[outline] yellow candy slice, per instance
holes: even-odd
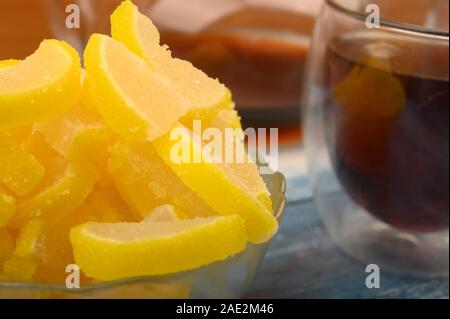
[[[240,148],[240,152],[245,153],[244,146],[239,140],[239,136],[243,134],[240,116],[232,105],[230,108],[216,110],[211,112],[197,112],[194,114],[189,114],[181,119],[180,122],[191,130],[194,128],[194,121],[200,121],[201,128],[203,131],[209,128],[216,128],[220,130],[221,134],[222,152],[222,157],[228,151],[236,153],[235,149]],[[266,206],[268,210],[272,211],[272,201],[266,185],[261,177],[257,166],[250,157],[245,154],[245,162],[240,162],[236,161],[231,163],[225,163],[221,166],[228,171],[228,173],[233,174]],[[226,133],[226,129],[232,129],[236,134],[229,136]],[[203,144],[208,144],[208,140]]]
[[[103,183],[98,182],[96,186],[84,203],[55,224],[44,224],[38,238],[33,257],[36,266],[36,270],[33,276],[33,280],[37,282],[64,285],[68,274],[66,270],[67,265],[71,264],[75,264],[72,248],[69,237],[71,228],[89,222],[117,222],[126,221],[122,214],[116,213],[115,206],[119,198],[117,194],[115,199],[107,203],[105,201],[110,199],[103,195],[104,190]],[[81,274],[80,281],[82,285],[87,285],[92,281]],[[98,184],[102,184],[100,189]]]
[[[113,177],[118,190],[121,196],[132,210],[140,215],[145,216],[158,204],[158,197],[152,188],[152,182],[148,180],[146,176],[141,169],[132,166],[126,158],[127,149],[123,150],[117,147],[116,146],[112,152],[111,159],[108,166],[109,170]]]
[[[14,138],[0,131],[0,183],[4,184],[10,191],[17,195],[24,195],[31,191],[39,182],[42,178],[45,172],[44,168],[35,157],[26,151],[23,146],[18,143]]]
[[[25,259],[15,256],[13,256],[3,264],[3,271],[0,275],[0,280],[13,282],[20,281],[18,282],[25,281],[30,281],[35,273],[36,269],[36,265],[32,259]]]
[[[112,37],[126,45],[129,49],[131,51],[144,58],[151,67],[154,67],[154,60],[165,51],[160,45],[160,35],[158,30],[150,19],[142,17],[137,7],[130,1],[123,1],[115,10],[111,16],[111,33]],[[141,35],[145,32],[144,36]]]
[[[233,105],[225,109],[220,109],[208,112],[204,111],[193,114],[189,114],[181,119],[180,122],[191,130],[193,130],[195,121],[200,121],[201,132],[209,128],[216,128],[220,130],[221,134],[222,152],[219,156],[224,157],[227,151],[235,153],[237,148],[245,148],[240,142],[240,137],[243,133],[241,123],[241,119]],[[236,162],[218,164],[230,174],[232,174],[244,184],[266,207],[270,211],[272,211],[272,202],[266,185],[259,173],[258,167],[246,153],[244,156],[244,162]],[[226,133],[226,129],[233,130],[230,136]],[[209,143],[211,141],[204,141],[204,145]],[[244,153],[244,149],[240,150]]]
[[[241,118],[238,113],[234,108],[229,109],[220,109],[215,115],[208,118],[203,119],[202,124],[206,127],[215,127],[221,129],[222,131],[226,128],[237,129],[242,129]]]
[[[42,230],[42,223],[40,219],[33,219],[24,224],[16,241],[16,246],[12,257],[4,263],[3,272],[1,275],[2,280],[19,281],[27,281],[31,280],[36,270],[36,265],[33,259],[36,252],[37,241]]]
[[[69,239],[69,232],[72,227],[90,221],[103,221],[96,216],[91,219],[92,209],[89,208],[84,214],[79,208],[69,213],[60,221],[43,225],[42,230],[36,241],[35,250],[33,257],[33,263],[34,270],[32,279],[38,282],[52,283],[57,284],[63,284],[66,276],[65,267],[69,264],[74,263],[71,245]],[[35,132],[24,141],[25,148],[36,156],[46,169],[46,174],[35,190],[20,199],[21,203],[29,202],[53,187],[63,179],[64,174],[67,169],[67,161],[49,146],[40,132]],[[17,228],[27,224],[26,219],[14,217],[9,226]],[[20,259],[14,262],[19,263]],[[30,263],[22,261],[22,263]]]
[[[16,207],[16,201],[14,197],[10,195],[3,191],[1,187],[0,188],[0,228],[6,225],[12,216],[14,215]]]
[[[74,49],[64,42],[55,40],[44,40],[35,53],[24,60],[10,67],[0,68],[0,128],[5,128],[17,126],[47,119],[65,112],[79,99],[81,90],[80,73],[81,68],[78,54]]]
[[[111,17],[111,33],[114,38],[123,43],[132,51],[144,59],[153,70],[166,78],[176,87],[176,91],[183,95],[190,103],[190,109],[198,109],[221,108],[226,107],[231,101],[231,94],[229,90],[217,80],[210,78],[203,72],[195,67],[189,62],[178,59],[173,59],[170,54],[166,49],[160,46],[160,39],[158,31],[149,18],[139,12],[137,7],[130,1],[124,1],[115,11]]]
[[[0,228],[0,270],[4,262],[10,259],[13,253],[14,249],[14,240],[6,228]]]
[[[60,179],[67,167],[67,160],[58,154],[45,140],[44,136],[38,132],[34,132],[23,140],[22,144],[26,151],[33,155],[45,169],[45,174],[41,180],[33,190],[25,195],[19,198],[20,202],[29,199],[44,191],[45,189],[54,185],[57,180]]]
[[[20,60],[10,59],[8,60],[4,60],[0,61],[0,70],[5,70],[10,68],[20,63],[21,62]]]
[[[201,110],[189,112],[186,116],[183,117],[178,121],[182,124],[192,130],[195,120],[200,120],[203,128],[214,127],[218,128],[222,130],[226,128],[238,129],[242,129],[241,118],[238,113],[234,108],[234,104],[231,104],[228,108],[207,110]]]
[[[169,79],[179,93],[190,102],[190,109],[194,110],[215,109],[225,108],[231,102],[232,96],[230,91],[216,79],[212,79],[200,70],[194,67],[190,62],[176,58],[172,58],[170,54],[165,54],[158,57],[155,63],[155,71]]]
[[[177,125],[176,129],[181,138],[177,139],[171,139],[171,134],[168,134],[151,143],[152,145],[167,165],[180,177],[182,181],[219,214],[224,215],[237,214],[245,220],[248,238],[252,243],[260,243],[265,242],[271,239],[278,229],[278,224],[275,218],[271,213],[247,188],[234,174],[231,174],[218,165],[214,163],[214,158],[210,158],[202,147],[201,142],[194,137],[190,131],[181,125]],[[198,154],[203,155],[196,159],[192,156],[185,161],[183,158],[176,158],[178,150],[182,150],[184,154],[188,150],[192,150],[192,154]],[[208,157],[211,161],[205,161]]]
[[[271,197],[266,185],[260,174],[257,166],[247,155],[246,162],[242,163],[235,163],[220,165],[228,174],[236,176],[234,177],[242,182],[245,187],[266,207],[268,211],[272,212],[273,210]]]
[[[163,205],[161,206],[156,208],[146,217],[145,217],[144,221],[151,222],[166,222],[180,220],[189,218],[188,217],[188,215],[184,212],[178,209],[171,205]]]
[[[104,175],[98,181],[85,203],[89,208],[91,214],[95,214],[97,217],[96,221],[101,222],[106,222],[110,223],[115,222],[135,222],[141,220],[140,215],[134,213],[123,200],[115,185],[114,181],[110,175]]]
[[[237,216],[229,216],[227,217],[213,217],[179,221],[156,223],[152,222],[107,224],[89,223],[74,228],[71,232],[71,240],[74,251],[75,261],[87,275],[99,280],[113,280],[127,277],[168,274],[196,268],[217,261],[225,259],[244,250],[246,245],[245,231],[242,219]]]
[[[109,170],[112,175],[120,193],[129,206],[137,213],[144,217],[148,215],[154,208],[169,203],[188,213],[190,217],[204,217],[214,215],[214,210],[209,206],[194,192],[188,187],[182,181],[159,156],[150,144],[146,143],[131,145],[125,145],[119,142],[111,150],[111,159],[109,165]]]
[[[16,242],[16,247],[14,252],[15,256],[22,258],[31,258],[35,253],[36,246],[38,238],[42,231],[42,221],[39,219],[32,219],[24,224],[21,230],[18,238]]]
[[[82,204],[89,194],[93,187],[98,177],[97,171],[91,164],[80,161],[71,163],[67,166],[62,177],[56,180],[53,184],[34,196],[17,204],[17,211],[10,223],[11,227],[16,227],[20,225],[25,221],[37,217],[41,218],[48,223],[54,223],[60,220],[66,215]]]
[[[239,115],[233,108],[219,110],[213,114],[202,117],[195,120],[201,120],[200,124],[203,131],[209,128],[217,128],[221,131],[222,153],[220,154],[224,161],[220,166],[230,174],[232,174],[243,183],[245,187],[257,197],[266,207],[270,211],[272,211],[272,203],[269,192],[265,183],[260,174],[257,166],[251,158],[246,154],[245,147],[242,143],[240,138],[243,133]],[[234,154],[241,151],[243,155],[243,162],[235,158],[233,162],[226,162],[225,153]],[[193,129],[193,124],[188,122],[191,126]]]
[[[75,264],[69,236],[71,228],[84,223],[92,221],[101,221],[96,216],[92,216],[92,210],[81,211],[84,204],[81,207],[66,215],[64,219],[54,225],[43,225],[42,229],[36,241],[33,258],[36,268],[32,279],[37,282],[64,285],[67,277],[66,267],[70,264]],[[80,278],[82,284],[87,283],[83,275]]]
[[[173,123],[186,113],[189,105],[176,93],[176,89],[170,84],[168,80],[154,72],[137,56],[130,52],[123,44],[104,35],[94,34],[90,39],[85,52],[85,62],[90,88],[90,94],[100,114],[104,117],[106,122],[119,134],[126,139],[132,141],[141,141],[152,140],[162,135],[171,129]]]

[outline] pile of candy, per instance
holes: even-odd
[[[215,156],[193,129],[194,120],[200,120],[203,128],[240,128],[240,118],[235,110],[229,90],[218,81],[210,78],[187,62],[172,57],[170,51],[159,43],[159,34],[152,22],[129,1],[124,1],[111,16],[112,37],[96,34],[91,37],[84,54],[84,71],[78,53],[63,41],[44,40],[36,52],[23,61],[9,60],[0,62],[0,279],[4,281],[28,281],[64,284],[67,264],[78,264],[82,271],[83,282],[103,281],[135,276],[167,274],[195,268],[227,258],[244,250],[247,242],[264,243],[276,233],[278,225],[273,215],[270,196],[255,164],[249,160],[244,163],[204,160]],[[202,155],[199,161],[174,161],[174,149],[181,148]],[[178,140],[172,137],[174,130],[180,136]]]

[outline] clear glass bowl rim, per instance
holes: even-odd
[[[410,32],[419,33],[423,35],[443,37],[449,39],[449,33],[441,30],[435,30],[417,25],[405,23],[402,23],[390,20],[384,19],[380,19],[380,24],[382,27],[406,31]],[[361,21],[365,21],[369,15],[365,13],[353,10],[337,2],[340,0],[326,0],[325,4],[337,11]]]
[[[44,291],[59,293],[67,293],[81,296],[88,293],[136,284],[148,283],[155,284],[168,282],[170,278],[191,272],[200,270],[211,265],[211,264],[199,268],[182,272],[159,276],[152,276],[134,277],[111,281],[97,283],[76,289],[69,289],[62,285],[40,283],[18,282],[4,282],[0,281],[0,290],[18,290],[37,291],[35,292]],[[269,189],[272,199],[278,208],[274,211],[274,215],[280,223],[284,214],[287,201],[285,196],[287,184],[284,175],[279,172],[275,172],[271,175],[262,175],[266,182],[270,182],[271,186]],[[262,245],[268,245],[270,242],[259,244]],[[224,262],[225,261],[218,261],[213,264]],[[243,255],[246,251],[241,252]]]

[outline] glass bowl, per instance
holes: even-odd
[[[218,262],[193,270],[170,275],[132,278],[94,284],[76,289],[69,289],[61,285],[55,285],[31,283],[0,282],[0,298],[45,298],[74,299],[101,298],[105,299],[126,298],[148,299],[191,298],[197,299],[216,298],[240,298],[245,293],[252,281],[270,243],[270,242],[258,245],[248,244],[245,251],[226,260]],[[284,176],[279,172],[263,176],[272,198],[275,215],[280,222],[284,213],[286,202],[285,194],[286,184]]]

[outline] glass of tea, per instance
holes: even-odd
[[[449,66],[448,0],[372,0],[368,1],[348,0],[327,0],[316,25],[307,72],[304,102],[304,123],[306,156],[317,205],[324,223],[334,240],[349,254],[367,264],[376,264],[383,270],[418,276],[448,276],[449,268]]]

